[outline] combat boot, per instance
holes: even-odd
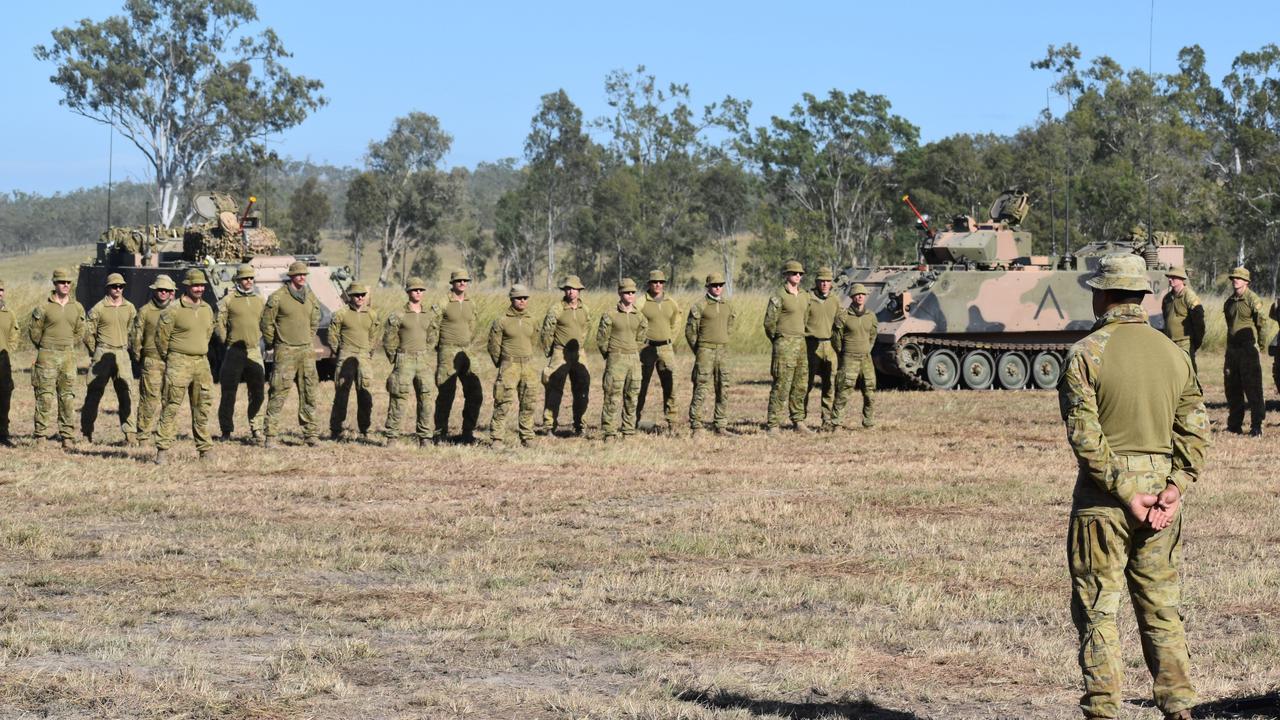
[[[724,427],[718,426],[714,428],[714,433],[718,436],[729,436],[729,431]]]
[[[62,450],[66,452],[73,452],[76,448],[74,439],[70,438],[62,438],[60,442]]]
[[[1164,715],[1164,720],[1192,720],[1193,717],[1191,709],[1187,709],[1173,713],[1168,713]]]
[[[198,450],[198,459],[202,461],[212,459],[213,454],[213,450]]]
[[[702,427],[691,427],[691,438],[696,440],[697,439],[704,435],[704,431]]]
[[[1251,428],[1249,435],[1251,437],[1262,437],[1263,431],[1260,426],[1256,426]]]
[[[309,437],[305,439],[305,444],[309,447],[315,447],[319,445],[319,440],[315,437]]]
[[[431,447],[435,444],[434,438],[424,437],[418,439],[417,443],[418,447],[423,449]]]
[[[250,438],[252,443],[256,444],[261,442],[262,437],[262,433],[257,430],[251,430]]]
[[[167,451],[163,449],[157,449],[156,454],[154,458],[154,464],[159,465],[163,465],[167,464]]]
[[[766,435],[769,437],[776,437],[780,435],[780,429],[777,427],[770,427],[766,429]]]
[[[275,447],[275,444],[272,437],[268,436],[264,436],[261,443],[261,447],[265,449],[271,449]]]
[[[127,447],[134,448],[139,446],[139,442],[137,436],[134,434],[130,434],[126,436],[125,444]]]
[[[807,435],[812,434],[812,430],[802,421],[798,421],[794,423],[793,428],[796,433],[803,435]]]
[[[862,421],[862,426],[865,428],[870,428],[875,427],[876,423],[874,419],[867,418]]]

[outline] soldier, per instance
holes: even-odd
[[[1265,350],[1266,321],[1264,305],[1259,297],[1249,289],[1250,273],[1246,268],[1237,267],[1229,275],[1234,293],[1225,300],[1224,309],[1228,334],[1224,366],[1224,382],[1228,408],[1227,432],[1241,433],[1246,399],[1251,413],[1251,436],[1261,436],[1265,414],[1260,357],[1259,353]]]
[[[804,422],[804,404],[808,379],[807,355],[805,344],[805,328],[810,295],[801,290],[800,284],[804,274],[803,264],[793,260],[786,263],[783,270],[785,281],[782,287],[769,298],[764,319],[765,334],[773,345],[771,368],[772,382],[768,404],[767,431],[769,435],[777,435],[784,412],[788,411],[795,430],[804,433],[810,432]]]
[[[573,428],[575,436],[583,433],[583,419],[589,400],[590,374],[585,364],[583,355],[589,323],[588,313],[580,298],[580,293],[584,289],[577,275],[569,275],[559,284],[563,294],[561,301],[552,304],[543,319],[540,337],[541,345],[549,360],[541,374],[542,382],[545,387],[545,405],[542,431],[554,434],[566,379],[571,383]]]
[[[640,388],[636,408],[636,420],[638,425],[642,415],[651,377],[657,370],[662,392],[667,433],[673,432],[677,416],[674,394],[675,343],[679,335],[681,313],[676,302],[665,294],[666,276],[662,271],[657,270],[650,272],[646,293],[637,307],[645,316],[648,328],[644,344],[640,352],[641,370]]]
[[[636,408],[639,391],[640,370],[639,349],[647,335],[648,323],[644,315],[635,308],[636,284],[631,278],[624,278],[618,286],[619,302],[614,308],[602,315],[598,326],[596,342],[606,361],[602,384],[603,390],[602,432],[605,443],[616,439],[619,433],[625,438],[635,434]],[[621,422],[619,426],[619,407],[621,403]]]
[[[723,435],[727,430],[727,394],[730,378],[728,367],[728,347],[736,321],[737,311],[732,302],[723,296],[725,281],[723,274],[713,271],[705,279],[706,295],[690,308],[685,326],[685,337],[695,357],[692,377],[694,386],[689,411],[690,428],[695,437],[703,430],[702,407],[708,391],[714,388],[714,406],[713,423],[716,434]]]
[[[1185,267],[1174,267],[1164,274],[1168,278],[1170,291],[1163,297],[1162,308],[1165,334],[1177,345],[1189,354],[1194,369],[1196,366],[1196,354],[1203,341],[1205,329],[1204,309],[1197,294],[1189,286]]]
[[[84,342],[91,358],[89,379],[85,400],[81,410],[81,431],[87,440],[92,440],[99,405],[107,384],[112,384],[117,400],[119,421],[127,446],[137,445],[135,419],[133,407],[133,376],[131,360],[131,330],[137,315],[137,308],[122,296],[126,283],[120,273],[110,273],[106,280],[107,295],[89,311]]]
[[[1180,605],[1181,499],[1202,468],[1210,430],[1201,390],[1188,355],[1150,326],[1140,301],[1150,290],[1143,258],[1135,255],[1104,256],[1097,273],[1086,281],[1093,289],[1094,331],[1071,348],[1059,387],[1061,412],[1078,465],[1067,543],[1072,587],[1071,611],[1080,642],[1079,661],[1085,688],[1079,705],[1087,718],[1117,718],[1124,667],[1119,654],[1116,616],[1126,580],[1142,638],[1143,655],[1154,682],[1154,701],[1166,719],[1189,719],[1195,701]]]
[[[221,397],[218,412],[221,440],[229,440],[234,430],[234,413],[239,384],[243,379],[248,395],[248,418],[252,441],[261,441],[264,422],[261,410],[264,399],[265,369],[260,345],[262,338],[261,322],[266,303],[255,290],[255,271],[252,265],[244,264],[238,267],[233,279],[234,288],[224,299],[217,316],[215,335],[220,343],[225,346],[220,372]]]
[[[387,385],[390,396],[384,433],[388,443],[394,442],[400,435],[403,409],[412,391],[417,401],[415,430],[419,446],[424,447],[430,443],[432,436],[432,396],[435,385],[430,364],[430,348],[437,346],[439,330],[439,316],[423,306],[422,299],[426,289],[426,282],[418,277],[411,277],[406,284],[407,301],[403,308],[390,313],[386,320],[383,338],[383,349],[393,366]]]
[[[161,315],[172,301],[176,286],[168,274],[159,274],[149,287],[152,291],[152,299],[139,308],[132,330],[131,350],[136,353],[135,360],[141,367],[138,395],[137,428],[139,443],[150,442],[161,406],[165,363],[156,345],[156,335]]]
[[[274,346],[273,368],[265,422],[264,447],[271,447],[276,436],[284,404],[296,382],[298,388],[298,418],[307,445],[314,446],[318,443],[319,425],[315,413],[316,391],[319,383],[313,346],[313,342],[321,315],[319,300],[306,283],[309,270],[306,263],[299,261],[290,264],[287,271],[288,282],[267,299],[260,323],[261,332],[266,343]]]
[[[85,316],[83,306],[71,297],[72,276],[69,270],[58,268],[53,271],[52,278],[54,289],[47,299],[32,310],[27,333],[37,352],[32,374],[35,402],[34,434],[38,438],[46,437],[56,401],[59,434],[64,450],[73,448],[74,387],[76,372],[75,344],[84,336]]]
[[[529,293],[523,284],[514,284],[509,291],[510,306],[504,315],[494,320],[490,329],[487,345],[488,353],[497,370],[493,391],[494,405],[490,428],[491,441],[494,446],[500,446],[507,440],[506,416],[511,403],[518,398],[518,432],[521,445],[528,447],[534,443],[534,416],[536,408],[535,388],[539,375],[533,359],[535,339],[537,331],[533,320],[527,313]]]
[[[348,305],[335,313],[328,328],[328,342],[337,360],[334,382],[335,388],[330,420],[330,433],[333,440],[341,440],[351,391],[354,385],[357,401],[357,426],[361,439],[367,441],[372,417],[372,353],[382,342],[383,324],[379,313],[370,307],[367,286],[354,282],[347,289]]]
[[[19,330],[17,317],[5,302],[5,288],[3,280],[0,280],[0,447],[14,447],[9,434],[9,418],[11,399],[14,388],[11,365],[11,354],[17,350],[19,339]]]
[[[836,378],[836,391],[830,421],[822,427],[828,432],[837,430],[842,426],[844,411],[851,395],[861,379],[863,396],[862,427],[874,427],[874,394],[876,387],[876,376],[871,354],[877,334],[877,320],[875,315],[866,308],[868,290],[860,282],[851,288],[851,303],[845,311],[838,314],[833,321],[832,340],[835,351],[839,353],[839,366]]]
[[[483,397],[481,381],[475,373],[475,364],[470,351],[477,327],[478,317],[474,304],[466,294],[470,279],[467,271],[459,269],[452,272],[450,278],[450,290],[443,305],[431,309],[441,319],[437,348],[436,383],[438,391],[434,421],[436,441],[444,440],[448,437],[449,417],[457,388],[461,384],[464,398],[462,414],[461,441],[468,444],[475,442],[474,431],[477,424]]]
[[[1279,393],[1280,391],[1280,338],[1272,344],[1270,350],[1273,355],[1273,381]],[[1280,299],[1277,299],[1273,304],[1269,312],[1270,318],[1275,321],[1280,322]]]
[[[182,297],[162,312],[156,334],[156,348],[165,361],[164,402],[157,428],[155,464],[165,464],[167,452],[177,436],[177,415],[185,399],[189,400],[193,438],[200,457],[205,458],[212,450],[212,440],[208,427],[208,418],[212,403],[213,383],[208,357],[209,343],[214,331],[215,318],[211,306],[202,300],[208,281],[201,270],[190,269],[182,282],[187,289]]]
[[[821,419],[823,427],[831,425],[834,401],[837,390],[834,380],[838,359],[831,343],[831,336],[835,320],[841,310],[840,297],[831,292],[834,280],[831,267],[819,267],[809,301],[805,322],[805,336],[808,373],[803,406],[806,418],[809,393],[814,387],[819,387],[821,395]]]

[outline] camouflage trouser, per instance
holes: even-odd
[[[372,351],[355,353],[343,351],[338,357],[334,377],[334,396],[329,423],[331,435],[336,437],[342,433],[348,410],[349,397],[354,386],[357,403],[357,428],[362,435],[367,433],[371,425],[372,401]]]
[[[499,364],[493,388],[494,407],[490,425],[491,440],[496,443],[508,440],[507,415],[513,402],[518,401],[518,435],[521,440],[528,440],[534,437],[534,423],[536,411],[536,395],[535,390],[540,378],[534,359],[530,358],[511,359],[503,358]]]
[[[790,419],[794,424],[803,422],[805,413],[804,405],[808,379],[807,355],[804,337],[779,337],[774,340],[771,367],[772,383],[768,403],[767,428],[778,428],[781,424],[784,413],[789,412]]]
[[[309,345],[293,346],[275,345],[273,367],[270,382],[270,392],[266,410],[265,433],[266,437],[275,437],[279,431],[280,417],[285,402],[296,383],[298,390],[298,421],[302,428],[305,440],[317,438],[319,434],[319,427],[315,412],[316,397],[319,381],[313,348]]]
[[[161,408],[165,367],[164,359],[144,353],[139,383],[137,421],[138,436],[140,441],[150,440]]]
[[[75,393],[74,386],[76,375],[76,350],[70,349],[38,349],[32,373],[32,381],[35,397],[34,434],[37,438],[47,437],[56,401],[57,423],[60,437],[69,440],[74,436]]]
[[[636,425],[636,408],[638,399],[641,368],[638,353],[609,353],[606,359],[606,364],[603,376],[603,394],[602,429],[603,437],[608,438],[620,433],[625,436],[634,435]],[[619,407],[621,403],[621,417],[619,422]]]
[[[1280,392],[1280,351],[1278,351],[1273,362],[1273,381],[1278,392]]]
[[[842,427],[844,413],[851,396],[857,388],[858,380],[862,380],[863,409],[862,407],[863,425],[868,428],[873,424],[874,396],[876,388],[876,378],[874,365],[870,355],[845,356],[841,359],[835,383],[836,391],[830,422],[830,427]]]
[[[175,441],[177,433],[177,416],[185,398],[190,403],[192,434],[197,450],[202,453],[212,449],[212,440],[208,427],[213,395],[212,375],[207,355],[188,355],[171,352],[166,360],[164,380],[164,401],[156,432],[156,447],[160,450],[167,450]]]
[[[436,381],[438,392],[436,399],[434,423],[436,437],[442,438],[448,435],[450,413],[457,389],[461,384],[464,400],[463,404],[461,433],[465,437],[472,437],[478,421],[483,398],[482,383],[474,371],[475,365],[469,349],[456,346],[441,346],[437,352]]]
[[[1224,378],[1225,392],[1228,405],[1228,430],[1239,432],[1242,428],[1242,423],[1247,401],[1252,428],[1261,429],[1265,416],[1265,409],[1262,385],[1262,374],[1259,353],[1252,346],[1242,349],[1227,348],[1224,365]]]
[[[1118,716],[1124,667],[1120,655],[1116,619],[1126,583],[1136,616],[1146,665],[1153,679],[1154,700],[1158,708],[1168,715],[1193,707],[1196,698],[1190,682],[1189,656],[1180,607],[1181,510],[1171,526],[1161,531],[1141,527],[1120,507],[1075,507],[1069,524],[1067,552],[1072,582],[1071,612],[1080,642],[1079,661],[1085,687],[1079,705],[1087,718],[1114,718]],[[1117,470],[1134,478],[1139,492],[1156,494],[1165,487],[1171,464],[1167,456],[1116,456]]]
[[[15,386],[12,376],[11,360],[8,351],[0,351],[0,439],[7,439],[9,435],[9,418],[12,394]]]
[[[808,377],[805,394],[804,413],[807,418],[807,405],[810,392],[816,387],[820,388],[821,414],[822,425],[827,425],[831,423],[833,409],[836,392],[835,377],[838,357],[829,339],[819,339],[815,337],[805,337],[808,369]]]
[[[221,394],[218,412],[220,431],[223,435],[230,435],[234,430],[234,412],[239,386],[242,380],[246,387],[248,398],[247,412],[250,430],[255,433],[263,431],[264,419],[261,411],[264,399],[265,370],[260,350],[256,347],[247,349],[233,344],[226,349],[220,370],[219,379]],[[275,367],[280,367],[278,358]]]
[[[580,358],[580,349],[576,341],[570,341],[570,345],[553,347],[548,363],[540,375],[545,386],[545,404],[543,425],[552,431],[556,426],[566,380],[571,384],[573,428],[579,432],[583,425],[583,419],[589,400],[590,373]]]
[[[652,375],[657,372],[661,387],[665,419],[669,427],[674,425],[678,416],[674,394],[675,351],[673,342],[668,342],[662,345],[647,344],[640,350],[641,378],[636,410],[636,421],[640,422]]]
[[[713,421],[715,428],[722,430],[727,427],[727,396],[730,377],[727,365],[729,348],[725,345],[715,345],[703,343],[697,347],[692,375],[693,390],[689,411],[690,428],[696,430],[702,428],[702,410],[708,392],[714,392],[714,410]]]
[[[384,433],[388,439],[398,438],[401,432],[401,420],[406,402],[412,396],[417,397],[415,434],[420,439],[431,438],[432,398],[435,386],[430,360],[432,353],[422,352],[398,352],[393,363],[393,369],[387,381],[389,401]]]
[[[99,346],[92,357],[90,367],[90,378],[81,412],[81,431],[87,438],[93,435],[100,402],[107,385],[111,384],[116,395],[121,429],[127,440],[133,439],[136,431],[133,401],[134,396],[132,365],[128,352],[124,349]]]

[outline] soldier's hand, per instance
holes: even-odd
[[[1161,530],[1172,524],[1180,506],[1180,492],[1175,484],[1169,483],[1166,487],[1157,497],[1157,503],[1148,516],[1149,521],[1154,530]]]
[[[1141,523],[1148,523],[1148,519],[1152,509],[1156,504],[1158,500],[1158,496],[1154,494],[1140,493],[1135,495],[1129,503],[1128,507],[1131,515]]]

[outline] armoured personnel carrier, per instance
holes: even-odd
[[[325,341],[332,314],[343,305],[343,294],[354,278],[349,268],[325,265],[315,256],[282,254],[275,232],[262,226],[253,207],[257,200],[251,196],[243,212],[231,195],[211,191],[194,196],[191,213],[198,222],[177,229],[158,226],[112,227],[99,236],[94,261],[80,265],[75,296],[87,309],[103,297],[106,277],[116,271],[126,279],[125,297],[138,306],[150,299],[149,285],[163,272],[179,283],[188,269],[199,268],[209,281],[205,297],[215,308],[233,286],[232,278],[238,265],[246,263],[256,267],[256,292],[265,297],[287,282],[286,269],[293,261],[305,261],[311,270],[307,282],[322,303],[322,318],[313,344],[321,377],[332,377],[335,359]],[[216,368],[221,354],[210,353]],[[264,348],[266,362],[271,363],[270,348]]]
[[[1069,346],[1089,333],[1094,323],[1090,288],[1083,282],[1094,272],[1101,256],[1129,252],[1144,257],[1153,291],[1143,303],[1157,329],[1162,327],[1161,301],[1168,287],[1162,271],[1183,263],[1183,248],[1172,234],[1135,231],[1124,240],[1093,242],[1059,257],[1032,255],[1032,234],[1019,228],[1029,209],[1028,195],[1013,189],[1002,194],[992,206],[984,222],[965,215],[956,216],[940,232],[929,228],[927,218],[917,213],[923,233],[917,265],[852,268],[844,272],[839,284],[846,288],[857,282],[869,288],[868,307],[877,314],[879,331],[872,357],[879,373],[922,389],[1056,388]]]

